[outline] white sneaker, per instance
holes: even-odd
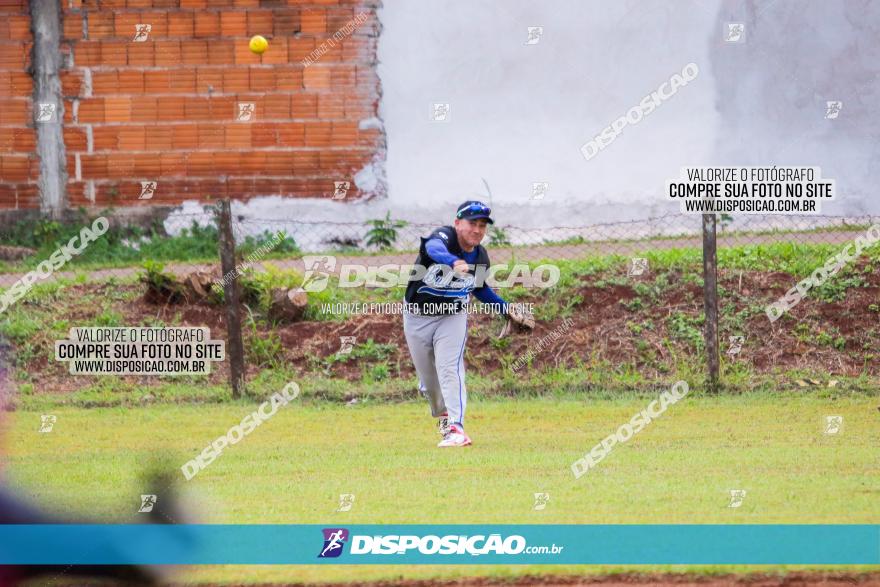
[[[459,426],[452,424],[449,431],[442,441],[436,446],[441,447],[460,447],[472,445],[472,442],[468,435]]]

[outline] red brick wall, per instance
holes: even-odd
[[[187,199],[229,197],[245,200],[254,196],[333,197],[334,181],[352,181],[347,199],[360,197],[352,176],[370,162],[384,157],[384,137],[379,129],[359,129],[359,121],[377,116],[380,88],[375,69],[378,30],[375,1],[311,0],[63,0],[62,76],[69,206],[118,206],[174,204]],[[26,0],[0,0],[0,114],[0,208],[38,208],[31,102],[32,82],[28,74],[31,35]],[[269,50],[261,56],[249,52],[248,39],[256,33],[269,38]],[[250,122],[236,121],[238,102],[255,103],[256,115]],[[368,17],[352,34],[327,41],[362,12]],[[140,201],[141,181],[158,181],[155,197]],[[334,46],[306,68],[302,61],[324,42]],[[148,24],[153,26],[146,42],[134,42],[135,24]]]
[[[33,93],[33,79],[27,72],[29,65],[32,40],[27,4],[27,0],[0,0],[0,208],[39,208],[39,201],[36,186],[38,174],[38,162],[34,156],[36,136],[31,118],[31,97]]]

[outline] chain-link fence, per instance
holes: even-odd
[[[826,373],[854,376],[880,373],[873,351],[880,346],[878,282],[871,228],[880,221],[878,216],[722,216],[717,217],[718,332],[722,377],[777,370],[792,371],[822,366]],[[574,311],[603,320],[591,343],[603,347],[613,331],[618,349],[603,356],[611,365],[625,359],[662,373],[662,365],[689,356],[711,357],[711,340],[707,347],[704,281],[702,216],[677,214],[633,221],[535,228],[499,224],[491,226],[485,241],[493,264],[573,262],[564,270],[578,274],[564,296],[584,298]],[[185,279],[198,272],[211,276],[202,285],[207,288],[220,277],[217,217],[209,210],[198,214],[175,214],[149,228],[105,226],[90,218],[72,231],[80,239],[71,245],[60,227],[42,224],[42,231],[57,230],[56,248],[31,249],[23,260],[7,260],[0,278],[8,302],[21,298],[9,294],[57,277],[83,282],[128,278],[133,281],[146,270],[141,265]],[[309,260],[331,255],[335,263],[319,267],[332,273],[349,264],[371,269],[390,264],[405,267],[413,263],[421,240],[438,225],[407,223],[389,217],[365,222],[311,222],[232,215],[231,226],[237,251],[236,262],[260,272],[269,268],[307,273]],[[822,273],[808,284],[804,280],[842,249],[850,251],[837,270]],[[789,304],[775,317],[768,308],[788,295]],[[560,293],[548,289],[529,294],[538,302]],[[82,227],[95,233],[85,246]],[[600,267],[598,271],[582,271],[585,266]],[[800,284],[799,297],[790,292]]]
[[[640,220],[538,228],[526,228],[514,225],[491,225],[483,244],[491,251],[493,259],[506,260],[515,253],[517,260],[534,261],[545,259],[576,259],[591,255],[627,255],[648,249],[655,250],[696,247],[702,248],[701,215],[675,214]],[[394,220],[376,220],[365,223],[341,222],[294,222],[261,218],[242,218],[235,222],[237,241],[282,231],[291,237],[298,250],[307,253],[330,253],[372,257],[378,264],[403,252],[416,253],[421,239],[431,233],[439,224],[404,223],[396,225]],[[735,220],[722,218],[719,224],[719,246],[727,247],[778,242],[799,242],[807,244],[845,242],[848,234],[872,223],[872,217],[801,216],[797,217],[762,216],[742,216]]]
[[[439,224],[409,223],[393,219],[380,219],[364,222],[319,222],[233,216],[233,229],[237,245],[244,254],[269,246],[264,252],[275,266],[303,271],[303,255],[325,254],[344,259],[355,258],[367,266],[413,262],[422,237],[431,233]],[[573,260],[591,256],[619,255],[626,257],[647,252],[702,247],[701,215],[676,214],[632,221],[532,228],[509,225],[491,225],[484,243],[494,264],[511,261]],[[73,251],[66,262],[44,264],[40,279],[47,275],[52,264],[52,276],[74,277],[84,271],[91,279],[130,275],[145,260],[161,262],[173,273],[185,274],[217,263],[217,224],[211,212],[196,214],[175,214],[149,228],[117,229],[115,220],[104,239],[110,246],[91,244],[82,252]],[[847,243],[878,220],[876,216],[846,217],[824,216],[740,216],[732,220],[722,216],[718,223],[718,250],[739,246],[784,243],[808,245]],[[52,249],[5,246],[0,236],[0,256],[5,256],[7,262],[0,266],[0,287],[9,287],[25,274],[51,258]],[[274,239],[279,232],[284,234],[283,240]],[[89,248],[102,250],[98,255]],[[725,269],[723,257],[719,267]],[[81,227],[91,226],[85,220]],[[56,244],[64,244],[63,236]]]

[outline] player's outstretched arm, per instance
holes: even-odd
[[[495,292],[488,284],[484,284],[484,285],[474,290],[474,296],[480,301],[485,304],[489,304],[501,314],[506,315],[508,314],[508,303]]]
[[[452,254],[448,249],[445,243],[440,238],[434,237],[426,241],[425,249],[431,259],[438,263],[450,266],[451,268],[459,258]]]

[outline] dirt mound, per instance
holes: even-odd
[[[564,292],[539,291],[520,302],[534,302],[539,320],[533,334],[516,333],[501,342],[495,338],[503,323],[498,316],[471,314],[466,359],[470,367],[485,375],[509,368],[515,360],[531,352],[533,360],[515,374],[526,385],[531,373],[559,367],[638,374],[638,379],[647,383],[665,380],[675,365],[703,362],[703,307],[702,286],[694,275],[675,271],[632,279],[612,272],[585,278]],[[842,288],[829,302],[808,296],[778,321],[770,323],[763,308],[795,284],[795,278],[785,273],[722,271],[719,276],[721,352],[730,350],[729,336],[744,336],[741,351],[724,355],[726,368],[745,369],[754,374],[776,374],[799,368],[823,380],[840,376],[880,375],[880,274],[862,266],[860,285]],[[245,327],[245,345],[255,338],[280,341],[280,353],[273,362],[290,365],[302,375],[315,373],[351,381],[408,377],[414,374],[402,329],[401,315],[357,315],[338,321],[306,321],[273,326],[259,322],[255,330]],[[116,313],[119,324],[167,324],[210,327],[214,339],[226,337],[226,317],[224,307],[208,304],[155,304],[143,297],[144,285],[85,284],[67,287],[52,303],[64,305],[59,313],[72,325],[92,324],[102,311]],[[74,390],[90,378],[69,378],[63,364],[51,360],[51,352],[35,355],[24,365],[33,380],[54,391]],[[29,342],[31,348],[53,348],[50,334],[40,331]],[[353,337],[356,351],[349,356],[340,352],[343,337]],[[228,377],[224,364],[216,364],[210,380],[223,381]],[[248,376],[256,375],[261,366],[248,360]],[[112,299],[108,307],[94,301]]]

